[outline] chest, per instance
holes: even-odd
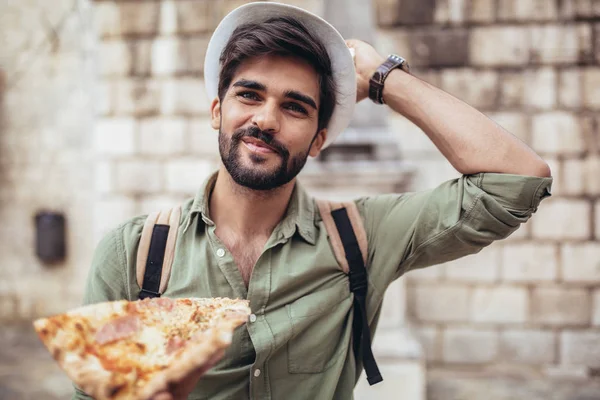
[[[253,270],[259,258],[263,252],[265,244],[269,238],[260,236],[240,238],[242,237],[224,236],[221,240],[229,251],[237,268],[239,271],[247,288]]]

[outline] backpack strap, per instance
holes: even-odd
[[[169,278],[174,257],[175,247],[178,231],[181,212],[181,208],[178,206],[171,209],[163,210],[159,212],[151,213],[147,218],[143,227],[137,253],[136,266],[136,278],[141,290],[138,298],[142,299],[149,297],[159,297],[166,289]]]
[[[368,285],[368,279],[366,267],[367,246],[366,233],[358,210],[354,202],[338,203],[332,203],[316,200],[329,237],[334,253],[341,267],[349,276],[350,290],[354,295],[353,346],[355,357],[362,359],[369,384],[373,385],[383,380],[372,352],[370,332],[366,310],[366,300]]]
[[[340,266],[345,273],[349,274],[349,265],[346,256],[345,250],[338,230],[335,222],[332,216],[332,211],[335,210],[345,208],[353,230],[356,236],[361,255],[365,266],[367,263],[368,248],[366,234],[361,217],[354,202],[332,202],[321,200],[316,200],[316,202],[330,239],[334,254]]]

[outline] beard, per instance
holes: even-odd
[[[275,189],[288,183],[297,176],[304,166],[307,160],[310,148],[306,151],[292,156],[285,146],[278,141],[271,134],[261,131],[257,126],[251,126],[247,128],[236,130],[231,137],[219,130],[219,150],[222,162],[233,180],[239,185],[253,190],[266,191]],[[251,137],[262,141],[275,150],[275,154],[279,159],[279,166],[271,169],[260,167],[267,163],[267,158],[253,152],[249,158],[253,165],[249,166],[244,165],[240,149],[243,137]]]

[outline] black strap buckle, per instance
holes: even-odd
[[[154,298],[159,297],[162,295],[160,293],[152,291],[145,289],[141,289],[140,293],[139,294],[139,299]]]

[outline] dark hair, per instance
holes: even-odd
[[[314,67],[319,77],[320,94],[320,103],[318,119],[318,130],[327,127],[332,115],[336,102],[336,87],[333,77],[330,58],[323,44],[318,40],[296,19],[287,17],[270,18],[262,23],[244,24],[236,28],[222,52],[220,58],[221,69],[218,86],[219,99],[222,100],[231,83],[232,79],[242,62],[250,58],[268,55],[291,56],[299,57]]]

